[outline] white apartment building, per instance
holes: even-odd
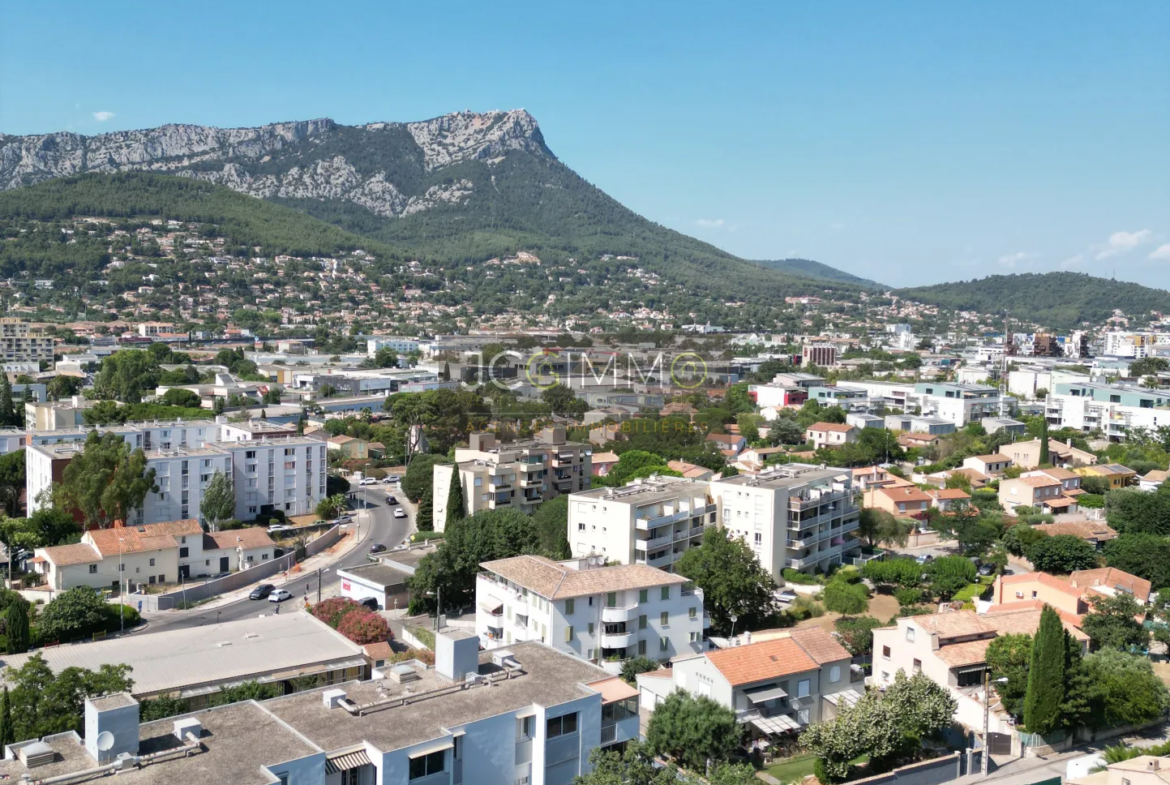
[[[379,349],[390,348],[400,355],[404,355],[420,350],[420,342],[415,338],[395,336],[376,336],[367,340],[367,355],[373,357]]]
[[[592,472],[592,445],[567,441],[563,426],[543,429],[536,438],[502,444],[491,433],[471,433],[468,448],[456,448],[454,465],[435,465],[432,490],[435,530],[444,531],[448,515],[447,504],[450,485],[457,472],[462,485],[465,516],[482,510],[515,507],[529,514],[544,501],[566,493],[582,492],[590,487]]]
[[[732,536],[738,536],[752,549],[760,563],[777,581],[781,581],[783,568],[791,568],[806,572],[825,571],[831,566],[848,563],[860,553],[860,542],[849,534],[858,528],[859,511],[853,487],[851,470],[799,464],[778,466],[754,476],[741,475],[711,482],[711,490],[720,511],[720,525]]]
[[[29,432],[29,443],[42,445],[75,442],[84,442],[90,433],[118,433],[133,448],[167,450],[192,446],[199,446],[219,440],[220,424],[214,420],[174,420],[131,423],[93,427],[78,427]]]
[[[672,477],[651,477],[638,480],[622,488],[600,488],[571,495],[569,501],[568,528],[567,537],[574,556],[580,558],[597,555],[622,564],[640,564],[673,572],[673,565],[687,549],[700,544],[705,528],[716,525],[716,508],[708,482]]]
[[[236,519],[250,520],[279,509],[289,516],[312,513],[326,492],[327,460],[325,443],[305,436],[217,444],[213,448],[230,456],[236,501]]]
[[[574,656],[600,664],[610,672],[618,673],[624,660],[637,656],[666,661],[706,650],[703,593],[682,577],[643,565],[605,566],[599,557],[558,562],[539,556],[526,555],[484,563],[476,584],[476,632],[484,648],[496,648],[522,641],[540,641]]]
[[[0,362],[37,362],[46,361],[51,364],[54,357],[55,341],[53,337],[31,332],[29,323],[14,318],[0,318]]]
[[[4,455],[13,452],[24,449],[28,440],[26,432],[18,429],[5,428],[0,430],[0,455]]]
[[[0,775],[15,781],[44,779],[42,763],[51,760],[54,777],[72,781],[116,776],[127,785],[193,782],[310,785],[566,785],[590,770],[591,752],[639,738],[638,690],[595,666],[536,643],[517,644],[513,649],[479,653],[477,636],[457,630],[437,631],[435,666],[429,667],[415,660],[376,670],[373,680],[341,682],[264,701],[246,701],[196,712],[170,721],[140,724],[139,702],[126,692],[85,701],[85,737],[72,731],[16,742],[9,757],[0,761]],[[249,646],[254,660],[257,645],[274,636],[266,630],[256,640],[234,637],[233,650]]]

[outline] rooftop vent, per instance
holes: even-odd
[[[19,751],[19,757],[22,763],[28,768],[32,768],[48,764],[54,762],[57,754],[49,744],[42,741],[38,741],[23,747]]]
[[[189,733],[198,739],[201,735],[202,727],[201,721],[195,717],[185,718],[186,719],[175,720],[173,724],[173,734],[180,742],[186,742],[186,737]]]
[[[518,668],[519,664],[515,658],[514,654],[511,650],[503,649],[497,649],[492,652],[492,662],[497,666],[503,668]]]
[[[333,689],[322,692],[323,706],[327,709],[333,709],[338,707],[344,699],[346,701],[347,695],[343,689]]]
[[[402,663],[392,668],[388,676],[390,680],[401,684],[419,680],[421,676],[409,665]]]

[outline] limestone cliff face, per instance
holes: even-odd
[[[376,123],[347,127],[326,119],[271,124],[255,128],[224,129],[194,125],[167,125],[152,129],[87,136],[66,132],[27,136],[0,135],[0,190],[17,188],[53,178],[95,172],[146,170],[204,179],[260,198],[346,200],[384,217],[410,215],[440,204],[461,203],[474,193],[474,184],[466,178],[436,178],[425,176],[468,160],[495,163],[510,151],[523,151],[551,157],[534,118],[524,110],[481,113],[464,112],[413,123]]]

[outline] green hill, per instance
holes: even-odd
[[[951,310],[968,310],[988,314],[1009,314],[1055,329],[1069,329],[1085,322],[1098,323],[1110,317],[1115,308],[1133,316],[1153,311],[1170,312],[1170,292],[1125,282],[1068,272],[1053,272],[1041,274],[998,275],[980,279],[896,290],[900,296]]]
[[[756,264],[785,273],[829,281],[852,284],[866,288],[883,289],[889,288],[875,281],[863,278],[819,262],[798,258],[790,258],[778,260],[760,260]]]

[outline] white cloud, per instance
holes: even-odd
[[[1170,244],[1163,244],[1149,254],[1149,259],[1162,260],[1170,260]]]
[[[105,122],[115,117],[115,113],[110,111],[97,111],[92,113],[94,119],[98,122]]]
[[[1145,229],[1135,232],[1129,232],[1121,231],[1113,233],[1109,238],[1107,245],[1097,253],[1096,259],[1103,259],[1127,252],[1148,241],[1152,238],[1153,234],[1150,230]]]
[[[695,222],[697,226],[705,228],[721,228],[726,224],[725,220],[720,218],[721,219],[699,219]]]
[[[997,261],[1000,266],[1009,267],[1014,267],[1018,264],[1024,262],[1037,258],[1040,254],[1029,252],[1025,252],[1021,251],[999,257]]]

